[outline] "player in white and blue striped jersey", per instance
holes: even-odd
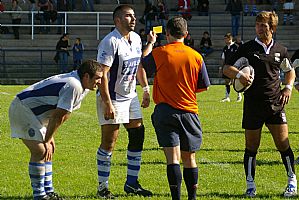
[[[142,52],[142,48],[140,36],[133,31],[136,24],[136,18],[132,7],[125,5],[120,5],[114,10],[113,17],[115,29],[104,38],[99,44],[97,60],[103,68],[103,80],[98,92],[97,101],[97,111],[99,122],[101,126],[101,143],[97,152],[98,174],[98,181],[99,183],[97,195],[102,198],[106,198],[111,199],[115,197],[108,188],[108,181],[110,174],[112,152],[114,148],[119,132],[120,124],[124,125],[128,133],[129,145],[128,143],[127,158],[128,162],[127,169],[127,178],[124,187],[125,193],[146,196],[152,196],[153,193],[141,187],[138,180],[141,164],[141,157],[144,139],[144,128],[142,120],[142,115],[139,102],[136,91],[136,77],[144,90],[143,97],[142,107],[149,107],[149,87],[143,69],[138,68]]]
[[[52,182],[52,159],[55,147],[54,136],[55,132],[60,126],[65,121],[69,118],[71,112],[80,108],[81,102],[86,95],[91,90],[95,90],[100,83],[103,73],[101,66],[95,60],[88,60],[81,65],[78,70],[69,73],[53,76],[32,85],[25,89],[17,95],[11,104],[9,110],[9,118],[11,130],[11,136],[14,138],[20,138],[30,151],[31,155],[29,165],[29,172],[34,200],[56,200],[63,199],[54,192],[54,188]]]

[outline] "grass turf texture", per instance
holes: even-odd
[[[197,158],[199,170],[198,199],[242,199],[245,188],[245,182],[243,166],[244,132],[241,128],[242,104],[234,102],[237,98],[236,93],[232,91],[230,103],[221,103],[224,93],[224,86],[211,86],[208,91],[198,95],[199,115],[203,129],[203,141],[202,148],[197,154]],[[92,91],[83,102],[81,108],[73,113],[68,121],[60,127],[55,137],[56,147],[53,164],[54,180],[54,186],[57,192],[67,199],[96,199],[97,181],[96,152],[100,141],[100,129],[97,122],[95,106],[95,95]],[[27,86],[0,86],[0,194],[0,199],[32,199],[31,190],[28,173],[29,152],[19,139],[11,139],[8,118],[8,108],[16,93]],[[163,152],[158,146],[154,130],[151,124],[150,117],[154,107],[153,101],[150,108],[143,109],[144,121],[146,133],[140,176],[140,181],[144,188],[149,189],[154,193],[153,199],[171,199],[166,176],[165,158]],[[267,128],[264,128],[259,152],[257,156],[257,164],[256,179],[258,199],[283,199],[282,194],[287,181],[284,167]],[[123,190],[124,183],[126,178],[126,157],[127,133],[122,126],[113,155],[111,173],[109,184],[112,192],[117,195],[119,199],[144,199],[141,197],[127,196]],[[286,110],[290,133],[290,140],[295,156],[298,156],[299,128],[297,124],[299,105],[299,94],[294,89],[291,101],[287,106]],[[183,181],[182,188],[182,199],[187,199],[187,194]],[[137,92],[141,92],[140,85]]]

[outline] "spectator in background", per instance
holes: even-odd
[[[244,11],[244,16],[247,16],[249,14],[251,16],[256,16],[257,12],[258,12],[256,6],[255,0],[247,0],[246,4],[245,2]],[[250,8],[251,6],[251,12],[250,10],[249,6]]]
[[[82,10],[85,11],[86,11],[87,7],[87,5],[89,5],[90,11],[94,12],[95,11],[94,8],[94,4],[93,0],[82,0]]]
[[[144,30],[143,28],[139,30],[139,35],[141,39],[142,45],[142,49],[144,49],[144,48],[147,44],[147,36],[145,32],[145,28]]]
[[[198,2],[197,9],[199,13],[200,16],[208,16],[209,8],[209,0],[197,0]]]
[[[191,47],[191,48],[195,49],[194,40],[191,36],[191,35],[189,32],[186,37],[184,39],[184,44]]]
[[[145,24],[146,24],[145,21],[146,16],[148,13],[148,11],[150,7],[152,4],[152,0],[144,0],[145,5],[145,9],[144,10],[143,15],[139,20],[140,23]]]
[[[41,14],[40,12],[40,24],[43,25],[50,25],[50,15],[49,10],[53,9],[53,7],[52,3],[48,0],[38,0],[38,6],[42,12]],[[40,33],[42,33],[46,34],[50,32],[50,27],[48,26],[46,27],[40,27]]]
[[[28,21],[30,25],[32,21],[32,16],[35,16],[33,15],[35,14],[31,12],[37,10],[36,9],[36,1],[34,0],[28,0],[28,10],[31,11],[29,14],[28,12]]]
[[[168,13],[166,5],[164,1],[162,0],[157,0],[157,4],[158,20],[160,21],[160,25],[164,26],[163,27],[163,30],[165,30],[165,20],[168,20]]]
[[[1,1],[3,0],[0,0],[0,12],[1,12],[5,11],[5,7],[3,2]]]
[[[290,25],[294,25],[293,21],[294,15],[293,16],[294,8],[294,1],[292,0],[285,0],[284,4],[283,5],[283,25],[286,25],[287,21],[291,22],[290,23]]]
[[[68,11],[69,3],[69,1],[65,0],[57,0],[57,10],[58,12],[60,11],[64,12]],[[65,20],[65,14],[63,13],[58,13],[57,17],[57,25],[62,25]],[[57,34],[61,34],[62,32],[62,27],[58,27],[57,30]]]
[[[68,58],[69,54],[68,49],[70,46],[69,39],[69,35],[68,33],[64,33],[60,38],[58,42],[57,41],[56,50],[58,53],[58,64],[60,71],[60,73],[64,73],[68,72]]]
[[[157,11],[158,11],[156,6],[152,4],[150,4],[147,9],[145,18],[146,26],[146,33],[150,33],[149,32],[153,26],[154,24],[157,20]]]
[[[77,70],[82,63],[83,57],[84,46],[82,42],[81,43],[81,38],[76,38],[75,44],[74,44],[72,49],[73,53],[73,70]]]
[[[12,23],[14,25],[20,24],[21,22],[22,13],[11,13]],[[16,0],[12,0],[12,9],[10,10],[15,11],[22,11],[21,7],[18,5],[18,1]],[[19,26],[12,26],[13,34],[14,32],[14,37],[15,39],[19,39]]]
[[[4,26],[0,26],[0,34],[8,34],[9,32],[9,31],[8,27]],[[0,15],[4,10],[5,12],[5,6],[3,2],[1,1],[3,0],[0,0]]]
[[[241,14],[243,11],[242,1],[240,0],[230,0],[225,10],[226,11],[230,12],[231,16],[232,35],[234,38],[237,34],[238,36],[238,31],[239,27],[240,19]]]
[[[203,36],[200,42],[200,51],[203,56],[205,56],[213,52],[212,44],[211,39],[209,33],[210,32],[205,31],[203,34]]]
[[[192,17],[191,12],[191,5],[190,0],[178,0],[178,12],[181,16],[182,15],[183,18],[187,20],[191,20]]]

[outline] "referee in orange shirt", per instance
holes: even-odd
[[[156,34],[151,31],[148,37],[148,42],[144,54],[150,53],[142,59],[141,65],[147,72],[147,74],[154,74],[153,99],[156,105],[152,117],[152,121],[157,137],[160,146],[163,147],[167,162],[167,176],[172,198],[176,200],[180,199],[182,176],[180,168],[180,161],[182,158],[183,166],[183,178],[185,182],[188,193],[188,199],[195,200],[198,177],[198,170],[195,155],[195,151],[199,150],[202,142],[202,131],[200,122],[198,116],[198,108],[196,98],[196,93],[207,90],[210,83],[205,64],[201,55],[197,52],[184,44],[184,38],[188,35],[187,26],[187,21],[181,17],[174,17],[168,21],[166,28],[167,45],[152,49],[156,39]]]

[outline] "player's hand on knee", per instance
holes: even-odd
[[[56,146],[55,143],[53,136],[52,139],[50,141],[51,146],[52,150],[53,155],[54,154]]]
[[[44,143],[45,151],[45,159],[46,163],[47,161],[51,161],[52,160],[53,152],[52,146],[50,142],[46,142]]]

